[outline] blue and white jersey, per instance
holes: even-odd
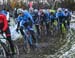
[[[63,11],[61,12],[57,12],[56,14],[56,18],[64,17],[65,15]]]
[[[18,16],[17,21],[20,22],[20,26],[22,26],[26,23],[30,21],[31,21],[33,25],[34,21],[32,17],[28,11],[24,11],[23,15],[22,16]]]

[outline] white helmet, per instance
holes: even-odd
[[[68,9],[65,9],[65,11],[68,11]]]
[[[17,9],[17,14],[23,13],[24,12],[22,8],[18,8],[20,9]]]
[[[62,11],[62,8],[58,8],[57,11],[58,12]]]
[[[43,9],[43,13],[46,13],[46,11],[47,10]]]
[[[38,12],[38,9],[35,9],[34,12]]]

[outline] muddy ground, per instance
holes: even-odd
[[[40,42],[38,42],[38,46],[37,50],[35,49],[31,49],[31,52],[27,54],[27,53],[24,52],[23,45],[23,39],[20,39],[18,42],[18,44],[20,52],[20,56],[18,57],[23,58],[47,58],[44,56],[48,55],[53,54],[58,51],[58,50],[65,42],[65,38],[66,34],[60,35],[62,34],[57,34],[56,32],[55,36],[54,36],[49,33],[49,35],[41,35],[41,38],[37,40]]]

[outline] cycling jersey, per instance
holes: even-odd
[[[20,22],[20,26],[25,26],[27,28],[28,27],[29,29],[29,25],[31,27],[34,22],[33,18],[32,17],[28,11],[24,11],[23,15],[22,16],[18,16],[17,21]]]
[[[60,19],[64,17],[64,15],[65,17],[64,12],[57,12],[56,14],[56,18],[59,18]]]
[[[28,11],[25,11],[23,16],[21,17],[23,17],[23,21],[28,21],[29,18],[32,22],[33,24],[34,22],[34,21],[32,17]]]
[[[0,29],[4,31],[6,31],[8,27],[8,23],[5,15],[4,14],[0,14]]]
[[[50,15],[50,20],[54,20],[55,18],[55,16],[54,15]]]

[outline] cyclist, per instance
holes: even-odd
[[[14,45],[11,39],[11,35],[10,30],[9,28],[7,19],[4,13],[3,12],[2,8],[0,6],[0,30],[6,34],[6,41],[7,39],[10,44],[10,47],[12,51],[13,56],[15,54]],[[9,53],[8,52],[8,54],[9,54]]]
[[[48,22],[50,18],[50,14],[49,10],[46,9],[45,12],[46,17],[45,15],[46,19],[46,28],[48,34],[49,28],[49,22]]]
[[[25,28],[26,29],[31,33],[32,37],[35,41],[36,43],[35,33],[32,27],[34,23],[34,21],[32,17],[28,11],[26,9],[24,12],[24,10],[20,8],[21,9],[17,9],[19,10],[17,11],[19,15],[17,19],[18,21],[18,25],[17,29],[20,27],[22,34],[23,35],[24,35],[23,28],[24,26]],[[32,45],[32,40],[30,43],[31,47]]]
[[[45,32],[46,36],[47,35],[48,27],[47,20],[48,22],[49,16],[49,15],[46,9],[42,9],[40,12],[40,18],[41,26],[44,26]]]
[[[54,10],[50,10],[50,17],[49,17],[51,21],[51,25],[53,25],[55,18],[55,11]]]
[[[56,13],[56,17],[58,21],[58,29],[59,27],[61,34],[62,32],[62,23],[64,22],[64,18],[65,16],[63,10],[62,12],[62,8],[58,8]]]
[[[40,21],[38,13],[38,9],[34,9],[34,14],[33,18],[35,23],[35,26],[37,30],[38,38],[40,38],[40,32],[39,28],[40,26],[39,25]]]
[[[51,21],[51,25],[53,28],[53,24],[56,18],[55,17],[55,11],[50,10],[50,17],[49,17]]]
[[[24,35],[23,28],[24,27],[20,26],[20,22],[23,20],[22,15],[23,11],[20,7],[18,10],[17,8],[17,15],[18,13],[17,22],[17,27],[16,31],[20,30],[21,34]]]
[[[66,26],[65,25],[65,29],[67,27],[69,28],[70,22],[71,17],[70,19],[71,16],[70,11],[67,9],[64,10],[65,18],[66,21],[68,21],[64,23],[68,25]]]

